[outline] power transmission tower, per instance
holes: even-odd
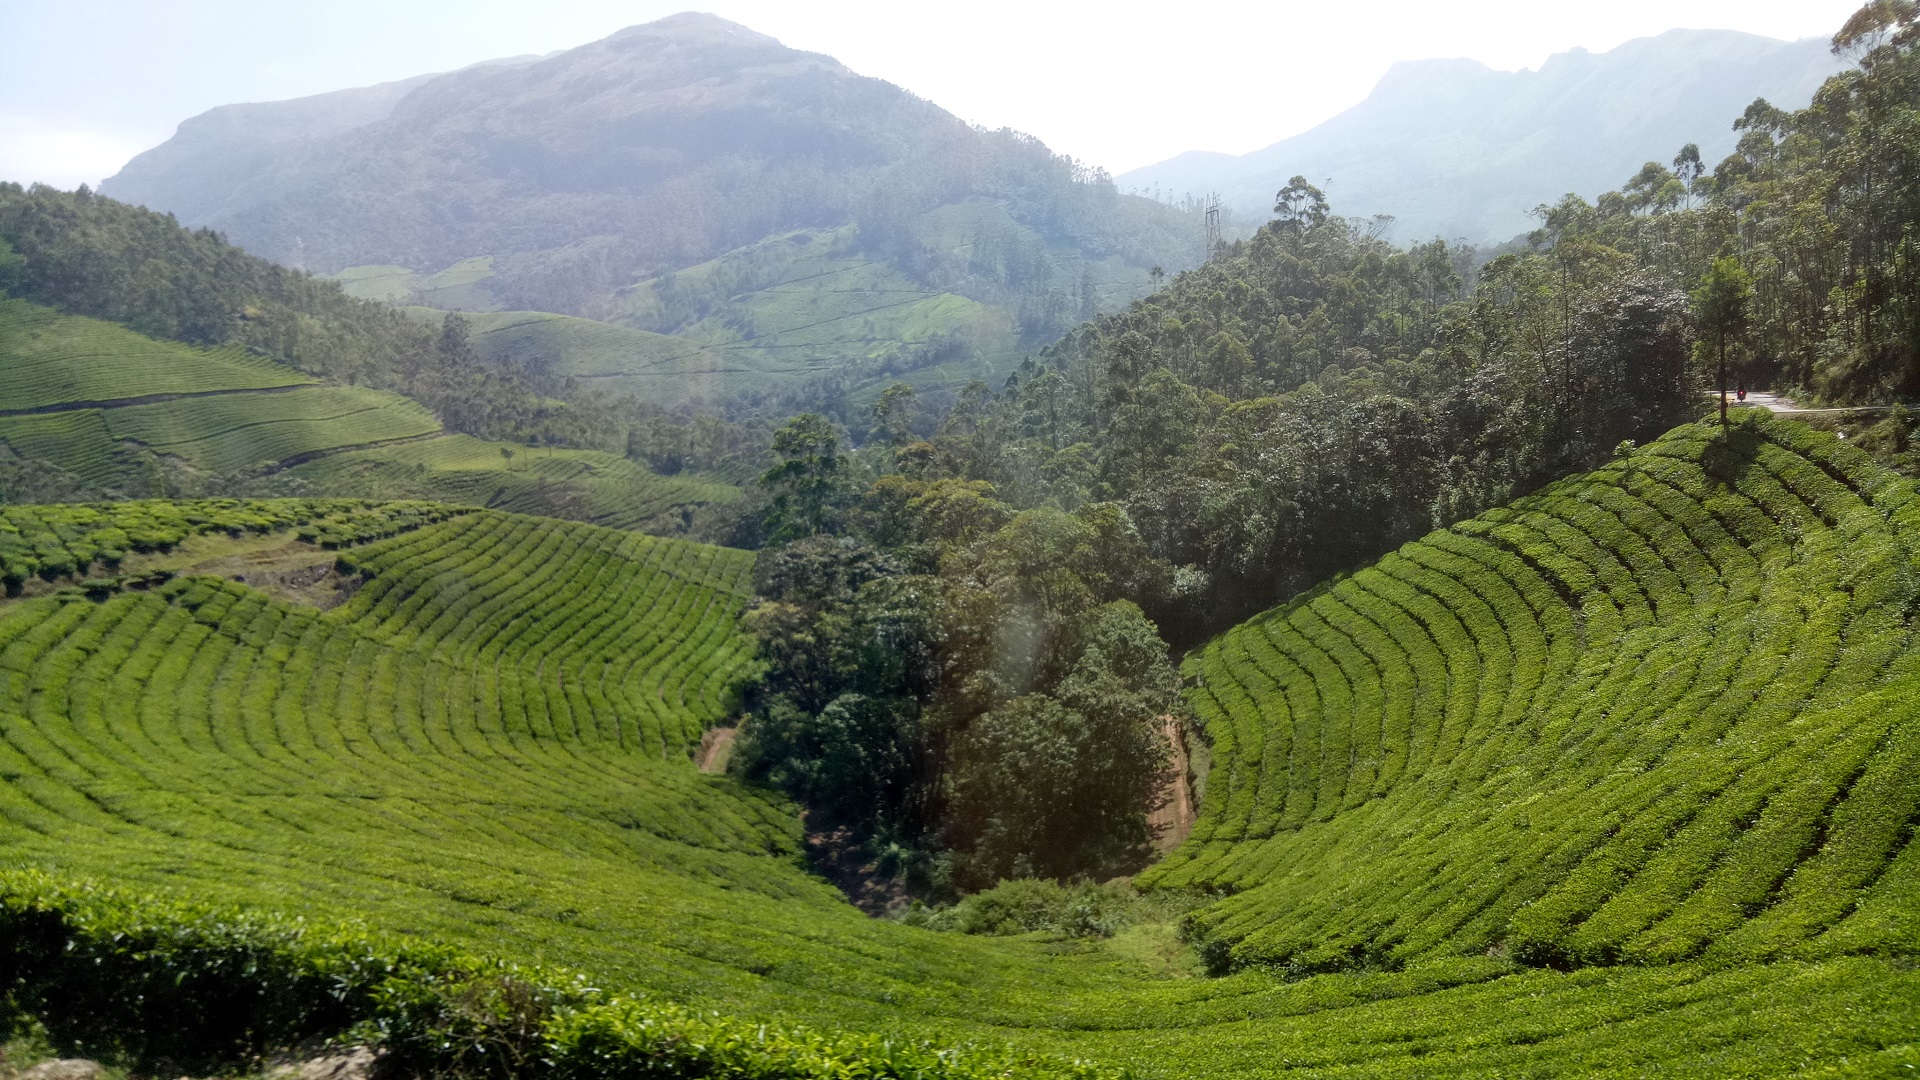
[[[1222,243],[1221,226],[1221,203],[1219,193],[1210,193],[1205,210],[1205,220],[1206,242],[1205,258],[1210,260]]]

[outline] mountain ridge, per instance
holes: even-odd
[[[1153,289],[1152,267],[1174,272],[1200,261],[1204,230],[1195,212],[1120,193],[1108,178],[1016,132],[978,129],[917,95],[723,19],[691,13],[629,28],[596,42],[522,63],[482,65],[425,80],[246,109],[234,115],[266,119],[319,111],[333,124],[312,138],[274,141],[229,123],[224,142],[200,137],[215,121],[203,116],[102,184],[103,195],[177,214],[186,226],[213,228],[249,251],[287,265],[394,281],[461,268],[461,291],[390,298],[468,310],[544,311],[669,332],[632,316],[633,295],[683,295],[671,275],[693,270],[702,291],[676,312],[677,325],[700,325],[700,343],[759,350],[772,379],[758,391],[788,395],[819,379],[872,383],[877,366],[903,376],[955,359],[951,343],[967,338],[963,375],[931,375],[929,386],[994,375],[1095,311],[1112,310]],[[765,325],[739,289],[699,268],[767,261],[766,244],[801,234],[833,237],[833,269],[845,274],[787,288],[819,309],[805,324],[846,328],[799,348]],[[952,314],[902,327],[871,323],[906,291]]]
[[[1534,70],[1501,71],[1465,58],[1402,61],[1390,67],[1364,101],[1308,130],[1242,156],[1193,151],[1118,176],[1122,188],[1221,193],[1236,212],[1265,217],[1273,195],[1295,173],[1325,187],[1337,211],[1354,216],[1395,216],[1395,236],[1407,242],[1434,236],[1498,242],[1528,229],[1530,209],[1570,191],[1590,196],[1619,184],[1647,159],[1663,160],[1688,142],[1698,143],[1709,166],[1733,150],[1731,122],[1758,95],[1785,109],[1803,107],[1824,78],[1843,65],[1818,38],[1788,42],[1735,31],[1675,29],[1598,53],[1579,48],[1555,54]]]

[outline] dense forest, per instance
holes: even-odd
[[[981,388],[940,417],[924,416],[903,386],[876,402],[863,448],[850,452],[823,417],[798,418],[775,441],[783,463],[764,477],[767,552],[761,562],[763,605],[748,616],[775,666],[747,732],[750,767],[892,844],[938,847],[927,881],[977,887],[997,877],[1107,872],[1137,860],[1147,839],[1139,808],[1151,800],[1178,694],[1167,641],[1184,646],[1396,545],[1606,457],[1687,418],[1698,409],[1688,298],[1623,253],[1564,267],[1550,250],[1508,255],[1475,269],[1469,253],[1436,243],[1401,251],[1332,213],[1318,190],[1296,180],[1269,226],[1125,312],[1093,321],[1029,364],[996,393]]]
[[[1739,152],[1710,170],[1691,144],[1591,203],[1574,195],[1538,210],[1540,229],[1493,257],[1439,241],[1402,248],[1380,239],[1378,223],[1339,218],[1319,190],[1299,176],[1277,195],[1272,222],[1125,311],[1091,320],[1028,362],[997,391],[979,384],[946,411],[922,409],[906,386],[891,389],[853,429],[857,451],[821,416],[796,419],[775,442],[784,463],[764,477],[763,604],[748,617],[774,665],[747,729],[747,767],[867,835],[934,890],[1022,874],[1108,873],[1139,857],[1169,716],[1179,711],[1170,654],[1413,539],[1601,462],[1704,412],[1705,388],[1774,385],[1835,402],[1906,398],[1920,390],[1920,336],[1912,248],[1920,212],[1920,146],[1906,133],[1920,101],[1920,4],[1869,4],[1834,38],[1835,51],[1859,59],[1797,114],[1756,102],[1739,121]]]

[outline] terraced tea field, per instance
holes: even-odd
[[[537,447],[511,447],[512,457],[502,457],[499,444],[464,435],[447,436],[331,454],[290,470],[291,475],[311,481],[324,491],[361,497],[431,499],[523,513],[561,514],[614,528],[672,532],[703,507],[731,504],[743,497],[739,487],[693,475],[665,477],[622,457],[600,451]]]
[[[424,499],[573,518],[625,529],[682,532],[701,508],[738,501],[739,489],[704,477],[663,477],[621,457],[598,451],[523,447],[454,434],[434,439],[441,426],[427,409],[401,395],[360,387],[330,385],[239,350],[206,350],[150,339],[109,323],[63,315],[22,301],[0,299],[0,442],[17,457],[40,460],[72,474],[95,498],[165,492],[163,459],[211,476],[288,472],[325,494],[384,499]]]
[[[364,444],[412,438],[439,432],[439,423],[426,408],[397,394],[357,387],[315,386],[268,394],[219,393],[155,403],[0,418],[0,438],[19,455],[53,462],[93,484],[111,486],[125,482],[137,456],[128,453],[130,443],[153,453],[175,457],[205,472],[228,473]]]
[[[598,986],[668,997],[747,1018],[1019,1046],[1130,1067],[1143,1076],[1895,1075],[1920,1064],[1920,876],[1914,863],[1920,675],[1910,635],[1916,589],[1916,490],[1832,439],[1784,422],[1745,418],[1730,437],[1690,426],[1598,472],[1444,532],[1223,636],[1189,661],[1214,758],[1194,836],[1145,880],[1219,890],[1195,915],[1198,947],[1221,976],[1184,977],[1114,943],[975,938],[865,918],[804,867],[792,808],[687,761],[702,728],[729,714],[729,687],[752,668],[734,619],[745,600],[749,555],[581,525],[478,511],[338,551],[341,567],[364,582],[346,604],[327,612],[282,603],[237,583],[184,576],[146,591],[77,590],[0,604],[0,843],[10,861],[141,890],[364,924],[524,963],[586,971]]]
[[[322,384],[305,374],[234,349],[207,350],[151,339],[108,323],[63,315],[22,301],[0,300],[0,439],[15,456],[42,461],[76,476],[87,488],[106,493],[153,493],[161,458],[170,458],[200,472],[221,475],[289,464],[336,450],[421,437],[441,430],[430,411],[401,395],[364,388]]]
[[[0,296],[0,415],[80,403],[146,399],[166,395],[287,387],[316,382],[311,377],[235,348],[209,350],[152,339],[111,323],[63,314],[25,301]]]
[[[1378,564],[1222,637],[1188,663],[1203,688],[1194,697],[1218,760],[1192,840],[1150,875],[1160,885],[1194,885],[1234,892],[1199,918],[1218,964],[1278,964],[1311,971],[1488,952],[1552,966],[1891,954],[1920,950],[1920,722],[1920,661],[1911,622],[1920,598],[1920,508],[1913,491],[1829,436],[1757,418],[1722,439],[1706,428],[1685,429],[1607,468],[1408,546]]]

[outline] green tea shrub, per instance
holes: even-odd
[[[1100,1080],[1114,1071],[997,1048],[941,1047],[919,1040],[822,1032],[795,1025],[757,1023],[596,989],[577,976],[519,968],[357,931],[112,891],[32,872],[0,871],[0,983],[16,1008],[40,1020],[58,1048],[108,1057],[151,1073],[221,1071],[251,1065],[269,1050],[319,1038],[373,1042],[392,1055],[390,1066],[411,1074],[504,1080],[537,1072],[582,1080],[654,1077],[832,1078]]]
[[[1214,747],[1208,795],[1189,843],[1142,877],[1147,885],[1217,888],[1234,893],[1190,917],[1193,943],[1217,971],[1258,964],[1293,973],[1388,969],[1445,956],[1490,954],[1557,969],[1624,963],[1678,963],[1706,956],[1819,957],[1859,951],[1911,955],[1916,940],[1881,915],[1900,893],[1867,867],[1891,874],[1912,834],[1864,830],[1862,821],[1913,822],[1920,786],[1897,783],[1920,711],[1920,656],[1910,647],[1910,614],[1920,602],[1920,516],[1911,487],[1837,439],[1785,421],[1745,415],[1728,430],[1692,424],[1533,496],[1432,535],[1224,635],[1187,659],[1194,709]]]

